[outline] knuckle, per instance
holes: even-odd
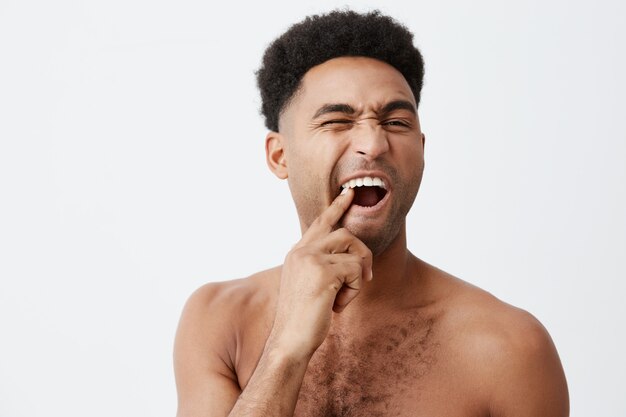
[[[337,229],[337,231],[336,231],[339,235],[340,237],[348,239],[354,238],[354,237],[350,231],[344,227]]]
[[[358,254],[354,253],[356,254],[349,254],[349,261],[351,266],[358,265],[359,267],[361,266],[363,261],[363,257]]]
[[[340,290],[343,285],[344,279],[343,280],[344,277],[340,274],[336,274],[329,284],[331,291],[336,293]]]
[[[318,225],[326,225],[330,223],[330,221],[329,217],[331,217],[331,214],[328,209],[326,209],[314,220],[317,221]]]
[[[345,228],[340,228],[335,231],[335,232],[339,240],[344,243],[350,246],[354,247],[354,244],[357,239],[356,238],[350,231]]]
[[[361,260],[361,259],[357,258],[357,259],[352,260],[346,264],[345,275],[352,278],[356,277],[360,277],[363,267]]]
[[[358,239],[356,239],[357,241],[356,245],[362,255],[366,256],[370,254],[371,254],[371,252],[368,246],[362,241]]]

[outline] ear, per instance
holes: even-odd
[[[426,138],[424,133],[421,134],[422,147],[424,150],[425,144],[425,140]]]
[[[278,178],[285,179],[288,177],[287,162],[285,153],[284,144],[285,139],[284,136],[277,132],[272,131],[267,134],[265,143],[266,157],[266,161],[269,168]]]

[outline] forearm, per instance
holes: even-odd
[[[247,385],[240,395],[228,417],[252,416],[257,417],[270,416],[274,417],[293,416],[299,392],[310,357],[301,355],[287,353],[282,349],[266,347],[254,372]]]

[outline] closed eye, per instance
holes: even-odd
[[[410,123],[409,123],[405,121],[396,119],[391,119],[393,120],[387,120],[382,123],[382,124],[386,126],[401,127],[407,127],[407,128],[411,126]]]
[[[333,119],[331,120],[325,121],[321,123],[320,122],[320,126],[327,126],[333,124],[348,124],[353,123],[353,121],[348,119]]]

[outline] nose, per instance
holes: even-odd
[[[389,144],[386,131],[381,126],[376,119],[364,120],[357,123],[357,129],[353,130],[352,146],[357,153],[371,160],[374,160],[389,150]]]

